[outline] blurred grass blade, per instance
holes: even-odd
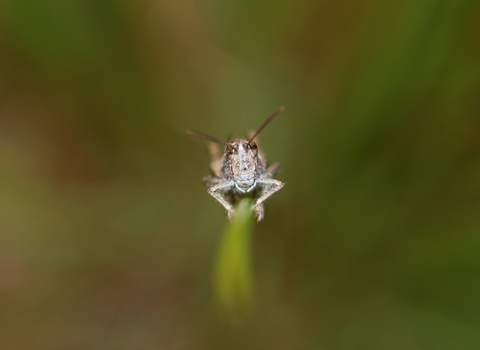
[[[214,285],[215,301],[221,313],[225,316],[238,319],[247,315],[252,309],[252,303],[253,289],[251,265],[251,255],[250,242],[253,229],[254,218],[253,201],[243,199],[236,206],[232,219],[226,226],[220,245],[216,265]]]

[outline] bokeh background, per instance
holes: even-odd
[[[476,349],[480,346],[480,2],[472,0],[335,1],[163,0],[116,1],[3,0],[0,4],[0,349]],[[270,160],[283,164],[278,178],[288,185],[267,201],[265,221],[255,226],[252,248],[256,311],[246,320],[236,323],[219,316],[212,305],[212,277],[217,251],[226,220],[225,212],[207,193],[200,180],[209,173],[205,141],[184,135],[187,127],[225,139],[257,128],[281,104],[287,109],[262,132],[261,142]]]

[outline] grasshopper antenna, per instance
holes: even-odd
[[[277,115],[285,110],[285,106],[281,106],[266,120],[256,132],[250,139],[247,144],[248,145],[252,142],[257,135],[264,129],[264,127],[268,125]]]
[[[229,143],[223,141],[209,135],[205,134],[195,131],[187,129],[186,132],[187,134],[191,135],[208,140],[212,142],[213,142],[227,146],[229,146]]]

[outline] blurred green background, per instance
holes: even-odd
[[[0,349],[480,349],[480,2],[472,0],[336,1],[167,0],[113,1],[2,0],[0,6]],[[200,180],[209,173],[205,141],[184,135],[187,127],[224,139],[257,128],[281,104],[287,108],[260,136],[269,160],[281,162],[282,170],[277,177],[288,185],[266,202],[265,220],[256,226],[251,243],[255,278],[255,311],[247,321],[234,324],[219,317],[212,306],[212,279],[217,251],[226,220],[225,212],[207,193]]]

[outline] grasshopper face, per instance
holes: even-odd
[[[225,153],[221,158],[217,145],[213,144],[209,145],[210,160],[211,158],[210,166],[213,176],[203,178],[204,183],[208,188],[208,193],[227,210],[228,216],[231,219],[236,196],[255,196],[256,200],[255,205],[255,209],[257,216],[257,222],[262,221],[264,214],[263,202],[269,197],[281,189],[285,184],[277,180],[273,179],[279,168],[279,164],[275,164],[267,168],[266,156],[258,149],[257,145],[253,140],[261,131],[278,113],[282,112],[284,108],[280,106],[249,139],[239,139],[231,141],[228,143],[205,134],[189,130],[186,133],[209,140],[215,143],[225,145]]]
[[[232,175],[232,178],[238,191],[243,193],[250,192],[255,188],[258,176],[259,165],[258,154],[258,146],[253,142],[249,143],[248,140],[240,139],[231,141],[229,146],[227,146],[225,151],[226,159]]]

